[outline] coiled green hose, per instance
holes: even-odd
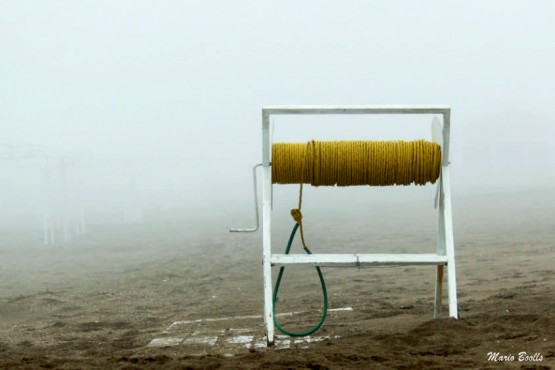
[[[299,332],[292,332],[285,329],[277,323],[276,310],[276,304],[278,293],[285,267],[286,266],[282,266],[279,271],[274,289],[273,298],[273,320],[276,327],[279,331],[289,336],[298,337],[308,336],[318,330],[323,324],[327,315],[328,303],[327,291],[325,281],[319,265],[315,267],[319,276],[323,294],[323,306],[320,321],[313,327],[307,331]],[[286,249],[285,254],[289,254],[289,252],[297,230],[300,224],[296,223],[291,233]],[[304,248],[307,254],[311,254],[311,252],[308,248]]]

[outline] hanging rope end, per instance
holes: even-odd
[[[291,215],[297,224],[301,225],[302,221],[302,214],[300,209],[291,209]]]

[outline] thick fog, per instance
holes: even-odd
[[[261,161],[261,109],[263,105],[326,104],[444,104],[452,107],[452,178],[455,203],[466,194],[550,188],[555,180],[555,85],[554,2],[545,1],[381,1],[359,2],[319,1],[3,1],[0,5],[0,157],[0,218],[4,228],[35,224],[40,231],[44,214],[62,208],[89,222],[140,222],[168,212],[190,216],[198,213],[204,220],[218,219],[228,226],[249,226],[252,221],[252,165]],[[313,117],[277,117],[273,123],[274,141],[292,141],[348,139],[430,139],[431,115],[416,117],[353,116]],[[331,208],[344,201],[346,190],[321,189],[306,196]],[[353,189],[351,203],[361,196],[368,202],[400,198],[399,194],[382,188],[370,193],[364,189]],[[276,190],[276,202],[287,208],[296,205],[297,186]],[[436,188],[431,186],[415,192],[431,202]]]

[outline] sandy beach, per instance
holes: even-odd
[[[295,368],[328,369],[366,368],[387,369],[471,369],[549,369],[555,367],[555,271],[553,261],[555,253],[555,189],[462,196],[453,201],[460,312],[460,320],[447,319],[447,293],[445,288],[442,320],[432,320],[435,267],[324,268],[331,310],[323,327],[309,338],[278,337],[274,348],[265,348],[262,312],[261,234],[228,234],[229,219],[224,215],[208,215],[195,219],[175,211],[163,218],[127,226],[91,225],[87,234],[64,245],[42,246],[39,233],[12,231],[1,234],[0,305],[0,367],[8,369],[45,368],[68,369],[127,369],[160,368],[178,369]],[[316,250],[344,252],[358,247],[368,252],[397,247],[402,252],[412,252],[426,246],[435,248],[434,220],[421,221],[411,204],[399,204],[380,216],[340,213],[318,216],[307,222],[307,238]],[[305,329],[318,321],[322,297],[314,268],[287,268],[278,307],[280,323],[293,330]],[[292,222],[284,221],[276,226],[276,251],[285,242]],[[338,232],[324,233],[334,223]]]

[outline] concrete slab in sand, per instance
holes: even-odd
[[[160,335],[149,342],[147,347],[161,347],[184,346],[193,354],[214,353],[231,354],[250,349],[258,349],[266,347],[266,339],[261,315],[247,315],[241,316],[174,321]],[[284,335],[277,335],[275,339],[275,349],[285,349],[294,346],[304,347],[311,343],[331,339],[327,335],[300,337],[291,337]],[[353,311],[351,306],[327,310],[329,314],[343,314]],[[290,312],[277,315],[281,317],[285,317],[297,315],[304,312]],[[258,324],[253,327],[253,323]]]

